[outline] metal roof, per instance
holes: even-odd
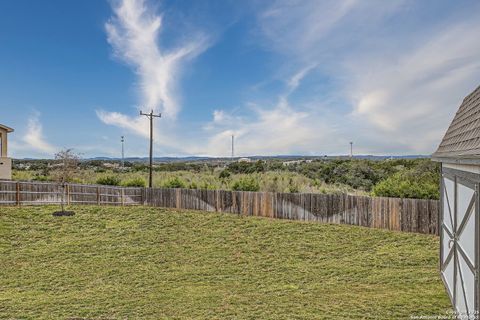
[[[447,131],[438,148],[432,156],[434,160],[445,162],[468,163],[480,163],[480,86],[471,93],[465,97]]]
[[[0,129],[4,129],[5,130],[9,133],[14,131],[15,130],[11,128],[4,125],[0,124]]]

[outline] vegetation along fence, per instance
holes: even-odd
[[[377,197],[357,196],[341,194],[320,194],[282,193],[184,189],[151,189],[90,185],[68,184],[65,188],[53,183],[0,181],[0,205],[16,205],[59,204],[64,197],[66,204],[127,205],[146,205],[170,208],[225,212],[237,214],[285,219],[356,225],[402,231],[432,234],[438,234],[439,200],[408,199]]]

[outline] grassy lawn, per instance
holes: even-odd
[[[72,217],[54,217],[50,215],[57,207],[0,208],[0,318],[27,319],[257,319],[410,319],[410,315],[444,315],[449,308],[449,303],[438,274],[438,238],[432,236],[392,232],[358,227],[307,223],[213,213],[177,211],[144,207],[124,208],[92,207],[73,207],[77,214]]]

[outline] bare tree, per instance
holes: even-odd
[[[80,159],[80,155],[74,152],[73,149],[64,149],[55,154],[55,159],[58,163],[58,168],[54,174],[54,179],[61,185],[62,189],[62,197],[61,204],[62,212],[64,212],[65,198],[65,191],[67,183],[72,182],[76,175],[78,170],[78,166]]]

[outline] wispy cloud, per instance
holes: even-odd
[[[96,112],[97,116],[100,120],[106,124],[111,125],[117,126],[128,130],[137,134],[144,137],[149,137],[149,127],[147,126],[146,119],[142,117],[131,117],[121,113],[117,112],[109,112],[102,110],[97,110]]]
[[[25,134],[22,139],[25,144],[18,149],[27,149],[38,152],[44,155],[54,156],[52,155],[57,149],[45,139],[43,132],[43,128],[41,123],[39,119],[40,115],[38,112],[33,113],[28,120],[27,129]]]
[[[159,143],[183,153],[217,155],[229,155],[230,135],[236,135],[236,149],[239,154],[322,153],[347,153],[349,140],[354,140],[357,152],[366,153],[432,153],[462,98],[480,83],[480,44],[477,40],[480,23],[474,13],[480,6],[475,3],[470,11],[457,7],[450,16],[448,8],[441,8],[445,19],[424,18],[430,10],[426,4],[409,0],[389,1],[328,0],[320,1],[278,0],[255,6],[257,32],[253,32],[260,48],[267,50],[275,62],[275,70],[264,79],[282,79],[283,86],[272,88],[266,85],[256,88],[257,97],[244,96],[244,101],[232,101],[236,111],[221,108],[214,111],[210,122],[195,123],[182,133],[174,124],[161,121],[155,137]],[[208,44],[204,36],[193,34],[182,46],[171,48],[160,44],[159,39],[163,30],[162,17],[145,1],[122,0],[113,4],[114,15],[106,25],[108,40],[112,47],[116,58],[130,66],[138,76],[139,104],[150,105],[170,119],[174,119],[180,111],[179,74],[187,62],[205,50]],[[96,115],[104,123],[123,128],[142,137],[148,137],[148,122],[144,118],[133,117],[117,112],[98,110]]]
[[[142,104],[157,112],[162,111],[166,117],[175,117],[179,110],[178,99],[176,95],[176,85],[182,65],[185,61],[198,55],[207,47],[206,37],[200,34],[194,35],[182,46],[169,50],[159,46],[159,38],[162,27],[162,16],[154,13],[155,9],[143,0],[121,0],[118,5],[113,5],[114,16],[105,25],[109,42],[113,49],[116,57],[131,66],[139,78],[139,85],[141,93]]]
[[[358,142],[363,151],[371,153],[425,153],[432,152],[442,135],[463,97],[476,87],[480,81],[480,44],[477,40],[480,22],[474,14],[458,9],[456,14],[425,25],[424,21],[415,20],[411,13],[422,10],[421,3],[406,1],[330,1],[314,2],[276,1],[257,17],[264,45],[284,58],[284,68],[294,68],[301,64],[313,64],[321,86],[325,79],[332,79],[333,86],[329,86],[326,91],[313,90],[321,95],[325,102],[319,106],[336,110],[335,118],[323,119],[330,123],[338,120],[344,128],[334,138],[346,139],[350,137]],[[302,100],[318,101],[318,96],[309,92]],[[316,106],[308,112],[308,118],[315,117]],[[412,27],[406,28],[404,22],[407,18]],[[335,104],[327,104],[328,99],[334,100]],[[292,87],[296,83],[292,77]]]
[[[207,37],[200,33],[192,34],[181,46],[174,48],[166,48],[160,45],[160,37],[163,27],[161,14],[157,14],[155,8],[144,0],[123,0],[111,2],[114,14],[105,26],[108,40],[112,47],[115,57],[130,66],[138,77],[138,87],[140,95],[139,105],[155,112],[162,112],[162,116],[170,121],[175,120],[180,108],[177,86],[184,64],[204,51],[208,46]],[[115,112],[110,112],[103,110],[98,110],[97,115],[104,123],[121,127],[141,136],[147,136],[148,124],[144,119],[138,116],[131,116]]]
[[[211,155],[225,155],[229,149],[230,136],[235,135],[237,155],[251,155],[255,154],[268,155],[296,153],[304,153],[314,145],[323,145],[323,152],[327,148],[329,143],[326,139],[334,134],[334,127],[306,112],[298,110],[290,105],[288,98],[300,85],[302,80],[314,67],[313,65],[301,69],[285,81],[286,88],[284,92],[277,97],[277,103],[272,107],[263,107],[252,103],[248,105],[248,116],[234,115],[222,110],[215,110],[213,114],[213,120],[205,129],[211,133],[207,146],[203,149],[197,149],[200,153]]]
[[[316,67],[316,64],[311,64],[306,67],[303,68],[296,73],[288,80],[287,85],[289,90],[287,91],[287,95],[291,93],[296,90],[300,83],[306,75]]]

